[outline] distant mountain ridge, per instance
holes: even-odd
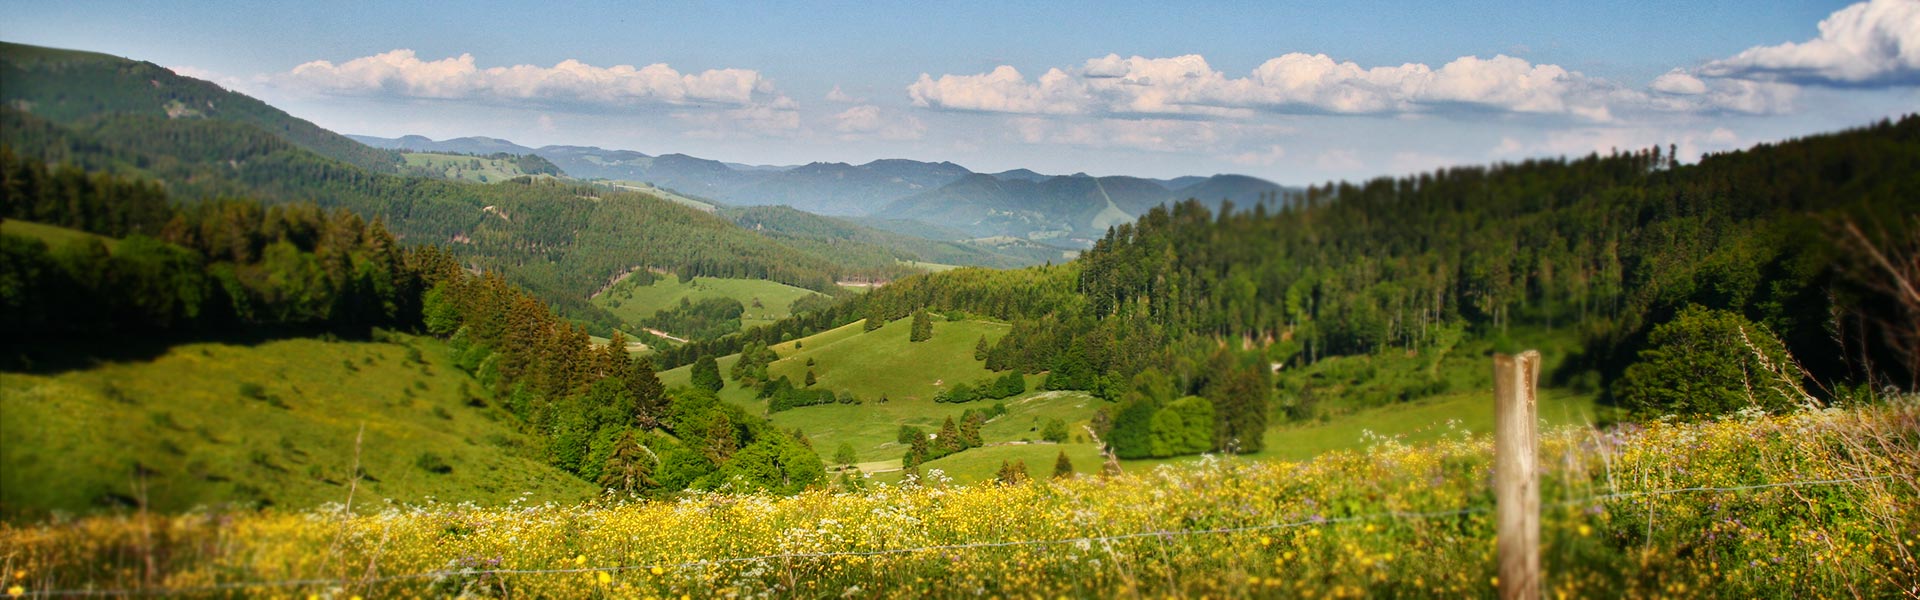
[[[1297,190],[1251,176],[1227,174],[1156,179],[1121,176],[1049,175],[1022,168],[987,175],[950,162],[881,159],[858,165],[839,162],[817,162],[794,166],[748,166],[679,154],[648,155],[642,152],[555,144],[534,149],[497,138],[467,137],[436,141],[418,135],[393,138],[350,136],[377,148],[481,154],[500,152],[541,156],[576,178],[638,181],[734,206],[786,206],[816,214],[891,222],[887,229],[926,236],[935,232],[951,232],[929,240],[1011,237],[1070,247],[1086,247],[1110,225],[1130,221],[1155,207],[1193,197],[1216,210],[1226,201],[1240,207],[1275,202]],[[935,226],[913,227],[915,221]]]

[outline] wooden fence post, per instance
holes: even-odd
[[[1494,357],[1494,390],[1496,398],[1495,433],[1495,477],[1499,596],[1504,599],[1537,600],[1540,596],[1539,512],[1540,498],[1537,474],[1536,398],[1540,354],[1529,349],[1516,356],[1496,353]]]

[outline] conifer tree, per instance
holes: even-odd
[[[1056,479],[1070,478],[1074,476],[1074,468],[1066,452],[1062,449],[1058,454],[1052,477]]]
[[[932,322],[930,317],[926,311],[924,309],[916,311],[913,315],[910,336],[910,342],[921,342],[931,339],[932,333]]]
[[[716,392],[725,387],[718,368],[717,362],[712,355],[703,355],[694,363],[690,375],[691,383],[696,387]]]

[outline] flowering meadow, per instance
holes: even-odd
[[[0,555],[9,595],[148,590],[171,596],[418,597],[1225,597],[1491,596],[1496,589],[1489,439],[1461,430],[1441,442],[1411,446],[1381,440],[1365,451],[1335,453],[1302,463],[1209,459],[1188,467],[1015,484],[951,485],[932,472],[919,483],[845,491],[813,490],[788,497],[701,492],[667,502],[606,500],[579,506],[394,505],[362,500],[350,510],[204,512],[167,516],[104,516],[0,527]],[[1874,407],[1684,424],[1659,422],[1610,430],[1562,429],[1542,435],[1542,559],[1547,597],[1911,597],[1920,592],[1920,487],[1920,406],[1909,400]]]

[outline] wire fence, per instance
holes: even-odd
[[[316,586],[363,587],[381,584],[459,576],[561,575],[660,570],[682,570],[744,563],[846,557],[868,557],[1001,548],[1111,543],[1144,538],[1172,538],[1282,530],[1308,526],[1331,525],[1383,520],[1411,520],[1453,517],[1494,512],[1493,506],[1480,506],[1429,512],[1389,511],[1342,517],[1318,517],[1268,524],[1215,528],[1148,531],[1108,535],[1036,540],[1018,540],[934,545],[905,548],[822,552],[782,553],[669,563],[539,569],[450,569],[362,578],[324,578],[237,582],[185,588],[159,588],[48,590],[23,591],[22,597],[102,597],[194,595],[241,590],[277,589]],[[1557,507],[1589,505],[1600,502],[1652,496],[1708,492],[1727,493],[1771,489],[1845,484],[1894,479],[1891,475],[1783,482],[1721,487],[1704,486],[1603,494],[1551,503]]]

